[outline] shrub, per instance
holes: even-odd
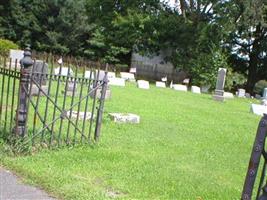
[[[18,45],[13,42],[9,40],[4,39],[0,39],[0,55],[4,56],[8,56],[10,48],[11,49],[18,49]]]
[[[254,90],[254,92],[257,94],[262,95],[263,89],[266,88],[267,88],[267,81],[263,80],[258,81],[255,85]]]

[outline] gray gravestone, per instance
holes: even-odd
[[[263,97],[261,98],[266,99],[267,99],[267,88],[264,88],[263,93]]]
[[[224,87],[226,75],[227,69],[223,68],[219,68],[218,73],[216,85],[215,94],[213,96],[214,100],[220,101],[224,101],[225,100],[224,93]]]
[[[48,72],[48,64],[43,61],[39,60],[36,60],[32,69],[33,69],[33,76],[34,82],[35,80],[38,84],[42,85],[46,85],[47,80],[47,76],[46,76]]]

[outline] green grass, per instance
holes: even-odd
[[[64,148],[51,151],[45,150],[30,156],[13,157],[5,154],[0,154],[2,165],[13,170],[24,178],[26,182],[39,186],[59,198],[64,199],[111,199],[115,198],[122,199],[240,199],[244,179],[258,123],[260,118],[249,113],[250,100],[244,99],[227,100],[224,104],[213,100],[210,95],[200,95],[175,91],[168,89],[161,89],[153,87],[149,90],[139,89],[129,83],[126,88],[112,87],[112,99],[105,102],[105,113],[102,128],[100,143],[96,146],[83,146],[72,148]],[[141,116],[141,123],[136,125],[130,124],[115,124],[106,115],[110,112],[117,112],[134,113]]]

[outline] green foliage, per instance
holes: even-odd
[[[264,88],[267,88],[267,81],[263,80],[258,81],[255,85],[254,90],[254,92],[257,94],[262,95]]]
[[[8,56],[10,48],[11,49],[18,49],[18,45],[13,42],[9,40],[4,39],[0,39],[0,55]]]

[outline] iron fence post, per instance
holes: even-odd
[[[103,79],[103,84],[101,92],[100,102],[97,114],[96,125],[94,139],[97,143],[99,140],[101,127],[102,123],[102,119],[104,106],[105,98],[108,82],[108,75],[107,77],[108,71],[107,71],[108,69],[108,63],[106,66],[105,75]]]
[[[26,122],[27,118],[27,102],[29,87],[30,78],[31,74],[31,68],[33,64],[33,61],[31,57],[31,51],[29,47],[27,47],[24,52],[24,56],[20,61],[21,69],[20,73],[21,73],[19,88],[19,96],[18,107],[16,115],[16,119],[15,134],[18,136],[24,137],[27,133],[27,126]]]

